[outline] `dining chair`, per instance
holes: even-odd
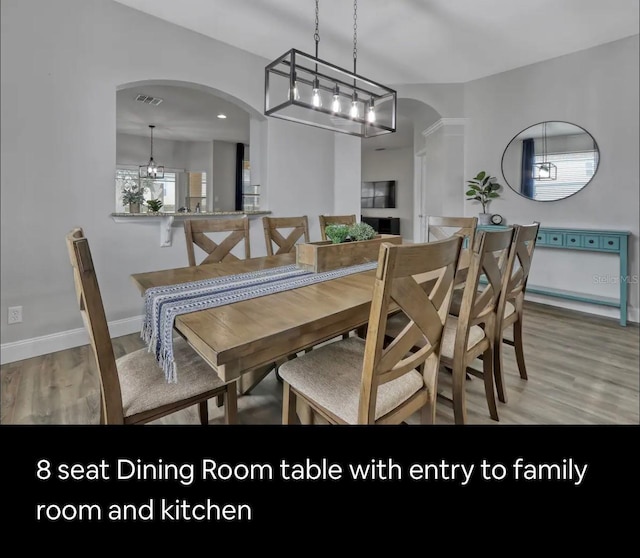
[[[266,244],[267,255],[282,254],[295,251],[296,242],[303,237],[306,244],[310,241],[307,215],[299,217],[263,217],[263,221]],[[286,237],[279,231],[283,229],[292,229]],[[277,247],[277,251],[274,254],[274,243]]]
[[[524,357],[522,328],[524,309],[524,301],[528,279],[540,224],[535,222],[528,225],[514,225],[515,231],[512,250],[509,256],[511,260],[507,267],[511,272],[502,295],[503,300],[497,313],[496,337],[494,351],[494,361],[496,388],[499,400],[505,404],[507,400],[503,371],[502,348],[503,343],[514,347],[520,377],[524,380],[528,379]],[[512,325],[513,341],[504,337],[504,331]]]
[[[352,225],[356,223],[356,214],[350,215],[319,215],[319,219],[321,235],[322,240],[325,241],[327,240],[326,232],[325,230],[327,226],[331,224],[348,225]]]
[[[125,355],[116,360],[89,245],[82,228],[75,228],[66,236],[66,240],[74,276],[75,286],[80,309],[89,337],[99,374],[100,388],[100,423],[105,424],[144,424],[197,404],[201,423],[208,424],[208,400],[221,394],[224,398],[224,419],[226,424],[236,423],[237,409],[236,382],[224,383],[213,369],[181,338],[174,339],[174,353],[179,371],[179,383],[167,383],[163,372],[154,355],[146,347]]]
[[[458,286],[463,285],[467,274],[471,252],[473,248],[477,227],[478,217],[457,217],[435,216],[428,216],[427,221],[427,241],[440,240],[447,238],[454,234],[463,237],[464,241],[458,266],[458,271],[456,277],[456,283]]]
[[[279,370],[283,381],[283,424],[295,423],[297,400],[301,400],[323,419],[332,424],[399,424],[420,409],[422,423],[434,423],[438,371],[444,327],[447,317],[462,240],[459,236],[439,242],[408,245],[381,244],[374,284],[366,340],[354,337],[329,343],[282,365]],[[385,332],[388,312],[397,305],[407,317],[407,324],[390,343],[385,343]],[[423,282],[436,276],[437,280],[432,288],[425,290]],[[417,353],[408,351],[421,340],[423,347]]]
[[[233,261],[241,259],[230,252],[242,241],[244,241],[244,259],[250,259],[250,247],[249,218],[245,216],[240,218],[224,219],[188,219],[184,220],[184,226],[189,266],[193,266],[211,263],[218,263],[224,261]],[[225,232],[229,233],[221,242],[217,243],[206,233],[218,233]],[[207,255],[197,265],[194,246],[198,246]]]
[[[456,424],[467,424],[466,400],[466,384],[467,373],[483,379],[485,396],[492,420],[499,420],[495,396],[493,359],[496,327],[496,311],[509,271],[509,258],[514,232],[512,227],[502,231],[479,231],[470,254],[468,273],[462,293],[459,315],[449,314],[443,336],[441,358],[441,364],[452,372],[452,399]],[[386,334],[390,339],[406,326],[406,322],[401,315],[394,315],[389,321]],[[470,367],[476,358],[481,358],[483,363],[482,371]],[[479,287],[479,281],[482,274],[487,278],[487,283]],[[419,343],[413,350],[422,350]]]

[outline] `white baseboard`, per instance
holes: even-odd
[[[586,313],[619,320],[620,310],[617,308],[603,306],[575,301],[560,299],[556,297],[549,297],[537,294],[527,293],[524,298],[529,301]],[[627,323],[638,323],[640,315],[638,308],[628,308]]]
[[[79,328],[62,332],[0,345],[0,364],[5,364],[88,344],[89,338],[85,328]],[[143,315],[109,322],[110,336],[113,338],[141,331]]]
[[[5,364],[88,344],[89,343],[88,334],[84,328],[76,329],[0,345],[0,364]],[[619,310],[589,307],[583,304],[566,301],[560,301],[546,297],[528,295],[527,300],[593,313],[608,317],[618,317]],[[141,331],[143,315],[109,322],[109,329],[112,338],[118,337]],[[628,320],[633,323],[639,321],[638,311],[632,308],[629,313]]]

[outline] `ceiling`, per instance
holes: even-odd
[[[639,1],[634,0],[359,0],[357,11],[357,72],[375,81],[392,84],[411,83],[455,83],[468,81],[609,42],[639,33]],[[123,4],[272,60],[292,48],[314,54],[315,0],[154,0],[115,0]],[[352,68],[353,34],[353,3],[348,0],[319,0],[319,57],[347,69]]]
[[[220,140],[243,143],[249,143],[249,114],[239,107],[208,92],[183,86],[167,85],[144,85],[128,89],[119,90],[116,95],[116,108],[117,132],[127,134],[149,136],[149,124],[155,125],[154,138],[168,139],[178,141],[205,141]],[[155,106],[135,100],[138,94],[161,98],[162,102]],[[225,114],[227,119],[218,119],[217,114]]]

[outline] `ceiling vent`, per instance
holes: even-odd
[[[137,94],[136,101],[138,101],[151,105],[156,106],[163,102],[163,99],[149,96],[141,94]]]

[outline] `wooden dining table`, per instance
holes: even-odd
[[[257,369],[273,367],[273,363],[362,326],[368,322],[375,271],[370,270],[272,294],[204,310],[178,315],[173,327],[218,374],[223,381],[231,381]],[[295,263],[295,252],[238,261],[209,264],[133,274],[131,279],[143,295],[148,288],[202,280],[260,270]]]

